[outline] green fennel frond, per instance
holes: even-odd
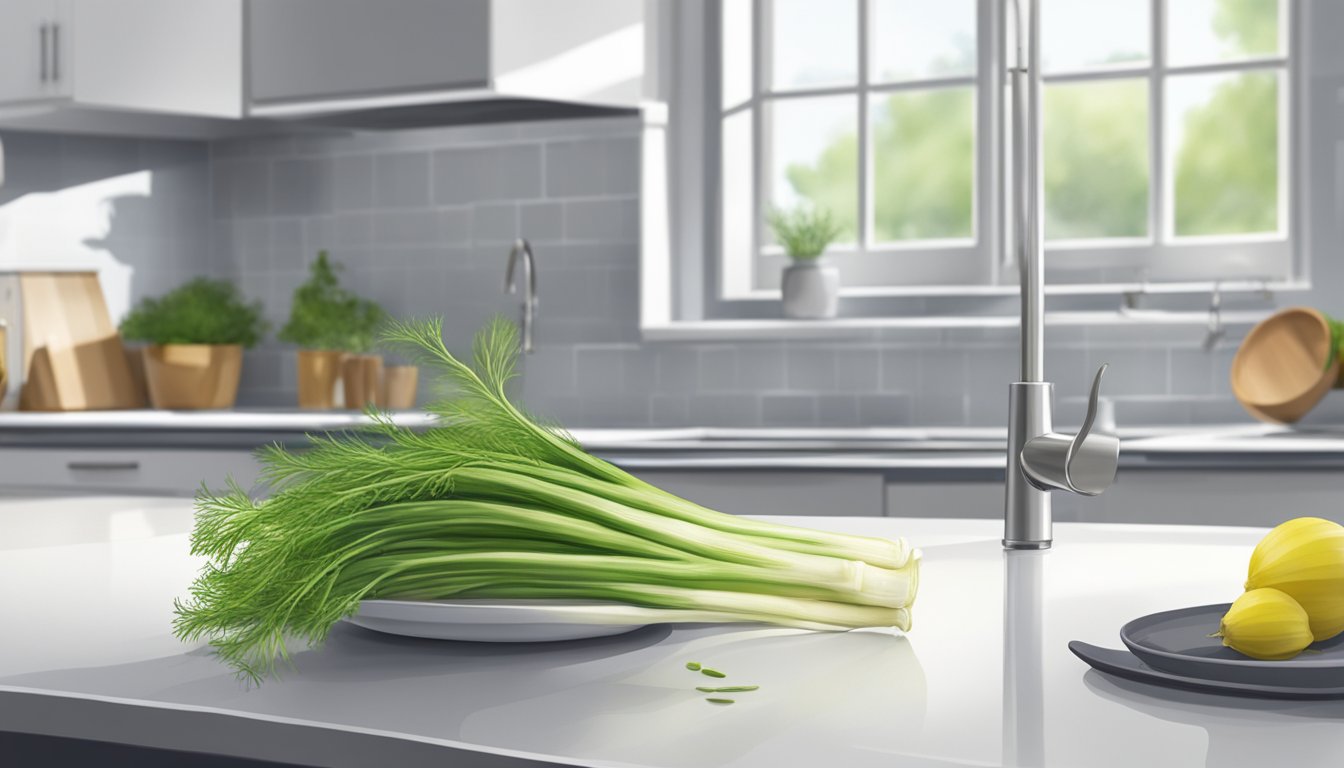
[[[268,498],[255,499],[233,481],[220,491],[201,490],[190,548],[207,561],[187,595],[175,602],[174,632],[185,641],[205,640],[242,677],[257,683],[290,659],[289,642],[319,647],[335,623],[356,613],[364,599],[536,598],[614,600],[682,612],[688,621],[766,621],[821,630],[886,624],[908,627],[918,557],[903,543],[821,532],[724,515],[667,493],[584,451],[566,432],[541,422],[511,401],[507,389],[517,373],[518,333],[510,321],[496,318],[476,337],[469,364],[452,355],[444,345],[440,320],[392,322],[385,337],[440,373],[448,389],[429,409],[437,424],[421,431],[397,425],[385,414],[370,410],[367,428],[343,434],[310,435],[303,450],[272,444],[257,451]]]

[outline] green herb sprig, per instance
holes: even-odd
[[[310,349],[340,350],[363,354],[373,349],[378,330],[386,319],[386,313],[374,302],[361,298],[340,287],[337,273],[341,266],[331,262],[328,251],[322,250],[310,267],[309,279],[295,289],[288,321],[278,334],[279,340]]]
[[[144,299],[124,318],[120,326],[120,334],[127,340],[148,342],[154,344],[237,344],[251,348],[267,333],[268,325],[262,316],[261,302],[246,303],[231,282],[202,277],[192,280],[160,297]]]
[[[767,222],[788,256],[793,259],[803,261],[815,260],[823,255],[827,248],[844,229],[829,209],[809,206],[798,206],[791,209],[771,209],[767,215]]]

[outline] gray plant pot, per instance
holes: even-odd
[[[782,292],[783,312],[786,317],[796,319],[824,319],[836,317],[838,308],[839,273],[837,267],[819,260],[794,261],[782,271]]]

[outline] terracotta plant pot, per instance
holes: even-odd
[[[330,409],[335,407],[335,385],[342,372],[342,360],[345,353],[337,350],[305,350],[298,350],[297,357],[298,385],[298,403],[300,408],[311,409]]]
[[[379,398],[383,368],[382,356],[376,355],[349,355],[342,361],[342,378],[346,408],[363,410],[368,405],[380,406]]]
[[[241,371],[243,349],[240,345],[169,344],[148,346],[143,353],[145,375],[151,404],[158,409],[220,409],[232,407],[235,403]]]
[[[391,410],[403,410],[410,409],[415,406],[418,382],[418,367],[409,365],[385,367],[380,400],[382,407]]]

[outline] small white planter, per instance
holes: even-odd
[[[796,260],[783,270],[782,281],[782,292],[783,312],[786,317],[796,319],[826,319],[836,317],[838,309],[839,274],[837,267],[817,260]]]

